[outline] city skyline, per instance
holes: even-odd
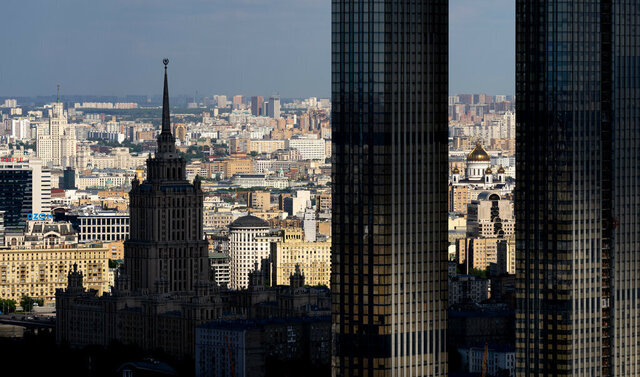
[[[244,0],[231,3],[193,1],[185,3],[141,1],[105,5],[101,3],[31,1],[5,4],[8,14],[27,14],[31,16],[9,18],[0,27],[0,35],[12,35],[6,42],[13,58],[0,61],[0,96],[38,96],[55,94],[55,85],[62,84],[62,94],[113,96],[157,94],[154,80],[156,71],[147,68],[164,55],[170,58],[175,66],[177,86],[173,91],[176,95],[242,94],[267,96],[279,93],[283,98],[330,97],[330,3],[311,1],[284,1],[273,4],[259,0]],[[509,0],[478,2],[465,0],[450,3],[450,48],[451,94],[485,92],[495,94],[512,94],[514,90],[514,7]],[[79,17],[84,14],[92,14],[89,18]]]

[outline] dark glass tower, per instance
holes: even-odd
[[[333,178],[333,262],[332,266],[333,376],[445,376],[447,372],[445,339],[447,299],[447,125],[448,83],[448,0],[426,1],[332,0],[332,78]]]
[[[639,193],[640,91],[640,10],[638,1],[603,1],[583,0],[561,1],[517,0],[517,187],[516,191],[517,265],[517,372],[519,376],[634,376],[640,374],[640,310],[640,197]]]

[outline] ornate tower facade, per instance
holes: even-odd
[[[158,138],[158,148],[154,157],[147,160],[147,180],[140,182],[134,178],[130,195],[130,239],[125,242],[125,265],[127,278],[132,292],[164,293],[193,291],[197,283],[209,281],[207,244],[203,237],[202,213],[203,209],[203,193],[197,176],[192,185],[186,179],[186,160],[177,153],[175,145],[175,137],[171,134],[167,74],[168,59],[164,59],[165,68],[163,102],[162,131]]]

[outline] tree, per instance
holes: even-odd
[[[2,312],[2,314],[6,314],[10,313],[15,312],[17,304],[15,300],[9,299],[0,299],[0,312]]]
[[[32,311],[35,304],[38,304],[38,306],[43,306],[44,304],[44,300],[42,299],[35,299],[26,295],[23,295],[20,304],[25,312],[29,312]]]

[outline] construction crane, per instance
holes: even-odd
[[[485,343],[484,351],[483,355],[482,368],[482,377],[487,377],[488,367],[489,362],[488,357],[488,343]]]

